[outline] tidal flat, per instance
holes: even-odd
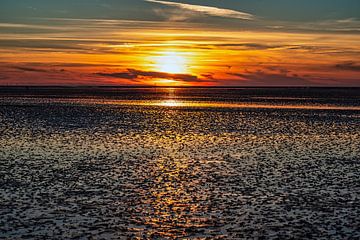
[[[11,239],[235,239],[360,239],[360,89],[326,88],[144,88],[8,88],[0,88],[0,238]]]

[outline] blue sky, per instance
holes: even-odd
[[[98,18],[113,19],[136,19],[151,20],[158,19],[152,8],[156,7],[161,8],[160,4],[146,2],[142,0],[64,0],[60,1],[48,0],[1,0],[0,16],[2,21],[38,17]],[[279,0],[208,0],[188,1],[183,0],[176,2],[190,4],[216,7],[236,10],[250,13],[265,19],[273,20],[294,21],[313,21],[337,19],[360,18],[360,1],[356,0],[303,0],[299,1]],[[161,7],[166,8],[166,6]]]

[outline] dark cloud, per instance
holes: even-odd
[[[356,71],[360,71],[360,65],[355,63],[356,62],[351,61],[350,62],[346,62],[337,64],[335,66],[336,69],[341,70]]]
[[[164,79],[168,79],[181,81],[190,82],[208,82],[212,79],[201,79],[194,75],[188,74],[175,74],[162,72],[148,71],[143,71],[135,69],[127,69],[127,71],[123,72],[105,73],[101,72],[96,74],[100,76],[116,78],[133,80],[137,80],[143,78]]]
[[[72,52],[95,53],[119,53],[119,50],[115,50],[110,46],[127,46],[134,43],[127,41],[122,41],[102,40],[90,39],[92,40],[77,39],[65,40],[45,39],[47,40],[35,39],[30,39],[24,40],[20,39],[2,40],[0,38],[0,48],[15,48],[26,49],[34,51],[55,52],[60,52],[58,51],[67,52]]]
[[[253,85],[274,86],[301,86],[310,85],[313,83],[312,82],[303,77],[299,76],[295,74],[290,75],[282,73],[268,73],[260,70],[255,72],[235,73],[228,73],[228,75],[235,76],[241,79],[242,80],[247,82],[247,85]]]
[[[26,72],[30,72],[47,73],[62,73],[67,71],[67,70],[63,68],[57,69],[49,68],[49,66],[43,65],[38,65],[34,64],[35,67],[26,65],[24,66],[8,66],[8,68],[14,69]],[[45,66],[48,69],[44,69]],[[44,68],[40,68],[38,67],[42,67]]]
[[[201,74],[201,76],[207,79],[209,79],[213,80],[214,78],[213,74],[214,75],[213,73],[207,73],[205,74]]]
[[[119,65],[113,64],[93,63],[86,63],[66,62],[26,62],[26,63],[22,65],[22,66],[34,68],[53,68],[57,69],[68,68],[72,68],[91,67],[104,67],[102,68],[111,67],[123,67],[120,63]],[[3,66],[14,68],[13,62],[1,62],[0,60],[0,64],[3,68]],[[16,67],[18,67],[19,66],[14,66]]]
[[[290,73],[291,72],[287,69],[283,67],[279,66],[269,66],[265,67],[265,68],[271,71],[275,71],[280,73],[284,75],[286,75]]]
[[[100,76],[116,78],[125,79],[135,80],[138,76],[138,75],[133,74],[129,72],[122,72],[108,73],[104,73],[98,72],[100,73],[95,73]]]
[[[23,71],[30,72],[49,72],[48,70],[36,68],[28,67],[12,67],[12,68]]]
[[[281,48],[285,47],[287,46],[277,45],[273,45],[257,43],[221,43],[217,44],[196,44],[192,46],[199,49],[215,49],[222,48],[226,49],[243,50],[265,50]]]
[[[13,39],[11,40],[0,40],[0,46],[2,47],[13,48],[21,48],[42,49],[49,49],[64,50],[68,49],[72,50],[85,49],[78,43],[83,43],[81,44],[87,43],[86,41],[66,40],[23,40]]]
[[[215,44],[212,46],[221,47],[235,47],[247,49],[256,50],[263,50],[276,48],[283,47],[279,45],[270,45],[254,43],[229,43],[227,44]]]

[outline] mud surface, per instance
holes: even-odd
[[[282,239],[296,238],[309,239],[360,239],[360,111],[356,110],[360,105],[356,92],[347,98],[342,91],[329,97],[323,89],[316,99],[316,94],[280,97],[271,91],[258,97],[252,92],[244,97],[244,90],[224,91],[215,99],[211,89],[184,94],[175,89],[136,95],[130,91],[123,95],[105,93],[78,97],[48,94],[2,92],[0,102],[0,238],[15,239],[23,238],[50,239],[93,238],[97,239],[150,238],[242,239],[251,238]],[[132,104],[128,104],[132,96],[141,96]],[[202,95],[210,105],[201,106]],[[305,107],[293,108],[276,108],[289,105]],[[240,105],[251,103],[254,108]],[[322,108],[321,106],[336,106],[336,108]],[[264,104],[276,107],[263,108]],[[221,106],[226,103],[239,105]],[[182,104],[185,100],[193,105]],[[319,106],[311,109],[305,106]]]

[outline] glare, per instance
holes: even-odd
[[[179,102],[175,100],[166,100],[164,101],[159,104],[160,106],[173,107],[182,106],[181,102]]]
[[[183,73],[187,72],[187,59],[181,53],[177,52],[164,52],[159,55],[159,56],[155,57],[155,65],[158,71],[167,73],[176,74]]]
[[[160,79],[156,81],[153,81],[157,84],[164,85],[175,85],[179,82],[178,81],[170,79]]]

